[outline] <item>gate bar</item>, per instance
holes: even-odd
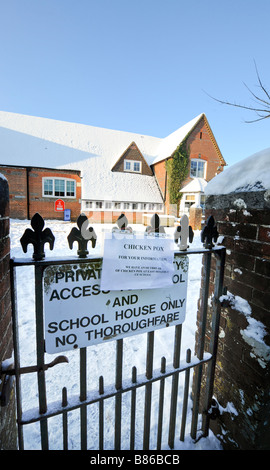
[[[45,345],[44,334],[43,311],[43,289],[42,285],[43,275],[43,267],[39,265],[35,265],[35,304],[36,326],[36,343],[37,365],[38,372],[37,372],[39,396],[39,410],[40,414],[45,414],[47,410],[46,389],[45,377],[44,364],[44,357]],[[48,424],[46,419],[40,422],[41,436],[41,442],[42,450],[48,450],[49,446],[48,441]]]
[[[87,352],[86,348],[81,348],[80,351],[80,401],[82,402],[86,400],[87,394]],[[87,450],[87,410],[86,405],[82,405],[80,410],[81,438],[81,450]]]
[[[121,393],[117,393],[115,397],[115,450],[121,450],[121,417],[122,397]],[[116,340],[116,364],[115,383],[115,387],[117,391],[121,390],[122,386],[122,377],[123,355],[123,339]]]
[[[163,414],[164,400],[165,380],[166,379],[162,378],[160,380],[160,384],[159,405],[158,425],[157,438],[157,450],[161,449],[162,429]],[[166,371],[166,358],[163,356],[161,359],[161,367],[160,371],[163,375]]]
[[[104,401],[102,400],[100,400],[99,405],[99,450],[103,450],[104,442]],[[102,395],[104,394],[104,380],[103,376],[100,376],[99,379],[99,394]]]
[[[171,449],[174,447],[175,429],[176,416],[177,402],[178,384],[179,380],[179,374],[174,374],[172,380],[171,400],[170,417],[169,427],[168,444]],[[175,337],[174,350],[173,367],[176,369],[180,367],[180,356],[181,342],[182,328],[182,324],[175,326]]]
[[[67,412],[65,411],[63,411],[63,415],[62,419],[63,425],[63,450],[68,450],[68,425]],[[65,387],[63,387],[62,392],[62,406],[65,407],[66,407],[68,403],[67,398],[67,388]]]
[[[188,397],[189,387],[190,373],[190,369],[187,369],[185,372],[184,396],[183,398],[182,419],[181,423],[180,440],[184,442],[185,431],[186,421],[187,411]],[[189,364],[191,360],[191,351],[189,348],[186,352],[186,360],[187,364]]]
[[[136,404],[136,388],[134,388],[131,392],[131,415],[130,434],[130,450],[134,450],[135,436],[135,424]],[[132,383],[136,385],[137,377],[137,370],[136,366],[133,366],[132,371]]]
[[[147,333],[147,347],[146,370],[146,377],[148,380],[145,386],[145,397],[144,420],[144,425],[143,446],[143,450],[149,450],[150,429],[151,411],[152,389],[152,382],[149,380],[152,379],[153,373],[153,363],[154,341],[154,331]]]
[[[12,316],[13,343],[14,353],[15,381],[16,379],[16,403],[17,411],[18,433],[18,444],[19,450],[24,450],[24,446],[23,429],[21,424],[22,416],[22,407],[21,384],[21,379],[19,371],[20,369],[20,363],[19,340],[18,318],[17,309],[17,301],[16,278],[16,270],[13,264],[10,262],[10,274],[11,294]]]
[[[211,402],[213,394],[215,369],[217,352],[218,344],[218,338],[220,318],[221,306],[219,299],[223,292],[223,282],[224,278],[225,262],[226,250],[225,248],[216,254],[216,269],[215,286],[213,302],[212,331],[210,342],[210,351],[212,355],[213,359],[207,369],[206,383],[205,390],[206,390],[205,397],[205,407],[202,419],[202,426],[203,436],[208,436],[209,430],[209,426],[210,416],[208,412],[211,406]]]
[[[203,292],[202,305],[202,313],[201,328],[200,341],[198,347],[198,358],[201,360],[203,356],[204,350],[206,327],[207,319],[208,297],[210,280],[211,260],[211,252],[204,255],[205,263],[205,276],[204,274],[205,283]],[[190,434],[192,439],[196,440],[198,418],[199,408],[199,403],[201,387],[202,372],[203,368],[203,364],[200,364],[195,372],[194,383],[194,396],[192,417],[191,428],[191,432]]]

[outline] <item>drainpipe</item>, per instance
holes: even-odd
[[[31,167],[26,167],[26,181],[27,199],[27,219],[30,220],[30,198],[29,181],[29,175],[32,169]]]

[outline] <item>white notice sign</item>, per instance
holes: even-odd
[[[113,340],[162,328],[183,323],[186,311],[187,280],[188,274],[188,256],[176,257],[173,264],[172,286],[157,289],[119,290],[102,290],[100,284],[102,260],[80,264],[56,265],[45,268],[43,280],[44,290],[44,313],[45,349],[47,353],[52,353],[90,346],[108,340]]]
[[[174,254],[174,244],[172,239],[157,237],[148,237],[143,239],[117,234],[105,234],[104,246],[103,263],[101,282],[101,288],[113,290],[128,289],[149,289],[172,286],[173,285],[172,278],[174,270],[173,264]]]

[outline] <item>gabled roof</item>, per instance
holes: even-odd
[[[0,163],[5,164],[29,166],[42,166],[77,170],[81,170],[82,180],[82,199],[115,199],[128,201],[163,202],[154,176],[123,173],[111,170],[132,142],[135,143],[146,162],[150,166],[172,155],[180,143],[197,124],[203,118],[208,126],[209,132],[223,162],[224,162],[209,125],[204,114],[201,114],[165,138],[161,138],[73,123],[0,111]]]
[[[137,145],[136,142],[133,141],[123,153],[119,158],[115,164],[113,166],[111,170],[114,171],[120,171],[120,168],[123,167],[123,161],[126,159],[130,159],[142,162],[144,170],[142,173],[153,177],[153,173],[140,150]]]
[[[205,115],[201,114],[190,121],[169,135],[161,141],[157,149],[157,153],[152,163],[153,164],[157,163],[173,155],[173,154],[179,145],[184,139],[194,128],[203,116],[204,116]]]
[[[155,158],[152,163],[153,164],[157,163],[173,155],[173,154],[177,148],[181,143],[192,131],[200,121],[203,118],[207,128],[211,139],[215,147],[219,157],[222,165],[227,165],[221,153],[207,119],[204,113],[202,113],[178,129],[162,140],[157,149],[157,154]]]
[[[16,165],[41,166],[47,165],[53,167],[94,157],[103,157],[104,163],[112,168],[119,157],[125,151],[132,141],[136,143],[147,162],[150,166],[155,155],[155,150],[162,139],[155,137],[133,133],[96,127],[82,124],[61,121],[0,111],[0,155],[1,161]]]

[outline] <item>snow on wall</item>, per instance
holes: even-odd
[[[268,363],[270,359],[270,347],[265,343],[264,338],[267,334],[265,325],[261,322],[251,316],[252,314],[252,310],[247,300],[239,296],[235,296],[229,292],[225,295],[221,296],[219,300],[221,301],[225,300],[229,301],[231,308],[236,310],[240,313],[244,315],[247,319],[248,325],[245,329],[241,329],[240,333],[245,342],[247,342],[252,348],[251,356],[257,357],[257,360],[261,367],[265,368]]]
[[[215,195],[228,194],[234,192],[240,192],[261,191],[270,189],[270,148],[267,148],[248,157],[225,170],[210,181],[205,190],[205,195]]]

